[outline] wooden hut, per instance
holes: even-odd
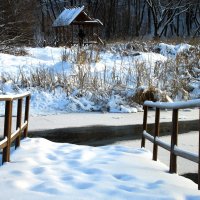
[[[89,17],[84,10],[84,6],[80,7],[78,7],[64,8],[64,9],[61,13],[56,19],[53,24],[54,29],[55,27],[56,35],[56,41],[57,45],[68,45],[70,46],[76,44],[82,45],[89,44],[95,44],[102,43],[103,45],[103,42],[99,36],[99,27],[104,25],[103,24],[100,20]]]

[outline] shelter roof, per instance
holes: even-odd
[[[78,25],[81,24],[98,24],[103,25],[103,24],[100,20],[96,19],[93,19],[86,14],[83,10],[84,10],[84,6],[80,7],[64,8],[64,9],[61,14],[57,17],[53,24],[53,27],[66,26],[67,26],[73,23],[74,24]]]
[[[71,24],[72,21],[83,11],[84,7],[84,6],[80,7],[66,8],[64,8],[64,10],[62,12],[57,18],[54,22],[53,25],[54,27],[59,26],[66,26],[70,24]]]

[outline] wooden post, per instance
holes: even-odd
[[[64,28],[64,32],[65,38],[65,42],[64,46],[68,45],[67,44],[67,34],[65,26]]]
[[[91,26],[91,30],[92,40],[95,41],[94,36],[94,28],[95,27]]]
[[[18,99],[17,112],[17,118],[16,127],[16,131],[19,127],[20,131],[20,133],[18,137],[16,139],[15,144],[15,148],[19,147],[20,146],[21,134],[21,130],[22,116],[22,105],[23,99]]]
[[[87,38],[88,41],[87,42],[89,46],[90,38],[90,26],[89,25],[87,26],[86,27],[87,32],[86,30],[87,34],[88,37]]]
[[[57,26],[55,29],[56,34],[56,38],[55,45],[57,48],[59,45],[59,32]]]
[[[200,190],[200,107],[199,110],[199,150],[198,148],[199,152],[198,151],[199,155],[198,158],[199,156],[198,165],[198,190]]]
[[[25,117],[24,121],[28,121],[26,122],[28,123],[29,115],[30,100],[30,96],[28,96],[26,97],[25,108]],[[27,125],[27,126],[24,131],[24,137],[27,137],[28,135],[28,124]]]
[[[58,26],[57,28],[57,32],[58,36],[57,39],[59,46],[60,44],[60,31]]]
[[[160,135],[159,134],[160,124],[159,125],[160,121],[160,109],[158,108],[156,108],[155,124],[154,138],[153,151],[153,160],[157,161],[158,147],[158,146],[155,142],[156,137]]]
[[[169,172],[172,173],[177,173],[177,157],[174,153],[174,146],[177,145],[178,141],[178,109],[173,109],[172,124],[172,128],[171,143],[170,160],[170,167]]]
[[[64,46],[66,44],[66,40],[65,36],[64,25],[62,28],[63,41]]]
[[[5,112],[4,129],[4,138],[7,137],[7,145],[3,150],[3,154],[2,163],[7,162],[11,161],[10,160],[10,154],[11,138],[12,122],[12,100],[9,100],[5,102]]]
[[[99,36],[99,26],[97,26],[97,36]]]
[[[62,44],[62,40],[61,27],[59,27],[59,44],[61,45]]]
[[[147,118],[148,110],[148,106],[144,106],[143,109],[144,109],[143,122],[143,131],[146,131],[147,129]],[[145,137],[143,136],[143,132],[142,134],[142,138],[141,147],[145,147]]]
[[[73,26],[72,24],[71,26],[71,33],[72,33],[71,37],[72,41],[72,45],[74,45],[74,40],[73,33],[74,35],[73,31],[74,33]]]

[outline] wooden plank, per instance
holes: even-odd
[[[199,158],[198,167],[198,190],[200,190],[200,107],[199,109],[199,145],[198,154]]]
[[[21,132],[22,131],[27,128],[28,124],[28,121],[26,121],[22,124],[21,128]]]
[[[177,173],[177,157],[174,152],[174,148],[176,144],[177,146],[178,140],[178,109],[174,109],[173,111],[172,122],[172,129],[171,144],[170,161],[170,167],[169,172],[172,173]]]
[[[11,140],[10,138],[11,143],[18,137],[19,137],[21,130],[20,132],[20,128],[18,128],[15,132],[11,134]]]
[[[24,130],[24,137],[27,137],[28,135],[28,127],[29,115],[30,101],[30,96],[28,96],[26,97],[25,106],[25,117],[24,121],[26,122],[27,120],[27,125],[25,129]]]
[[[195,154],[185,150],[181,149],[176,146],[174,148],[174,154],[181,157],[194,162],[197,163],[199,162],[199,159],[198,154]]]
[[[159,136],[160,122],[160,109],[158,108],[156,108],[155,124],[154,138],[153,151],[153,160],[157,161],[158,147],[157,143],[155,141],[156,137]]]
[[[147,120],[148,110],[148,106],[144,106],[143,108],[144,110],[143,121],[143,134],[144,132],[145,131],[146,133],[147,129]],[[145,139],[144,134],[143,135],[142,133],[142,138],[141,147],[145,147]]]
[[[16,139],[15,144],[15,148],[19,147],[20,146],[21,134],[21,130],[22,116],[22,107],[23,99],[18,99],[17,112],[17,116],[16,129],[19,129],[19,133]]]
[[[7,137],[4,138],[4,139],[0,141],[0,149],[4,149],[7,145]]]
[[[12,99],[15,100],[24,98],[28,96],[31,96],[31,93],[30,92],[26,92],[21,94],[15,95],[14,95]]]
[[[154,137],[145,131],[143,131],[143,136],[147,139],[153,143],[154,141]]]
[[[15,95],[0,95],[0,101],[7,101],[19,99],[21,98],[21,99],[25,97],[30,96],[31,93],[30,92],[26,92],[26,93]]]
[[[157,136],[155,140],[156,144],[157,144],[161,147],[169,151],[171,150],[171,145],[168,144],[164,142],[158,137]]]
[[[7,137],[7,144],[5,148],[4,147],[3,152],[2,163],[7,162],[11,161],[10,160],[10,154],[11,138],[12,122],[12,100],[10,101],[6,101],[5,109],[5,113],[4,130],[4,137]]]
[[[176,102],[158,102],[146,101],[144,102],[144,106],[153,107],[155,107],[163,109],[180,109],[189,108],[200,107],[200,99],[197,99],[193,100],[184,101]]]
[[[148,106],[144,106],[143,109],[144,109],[143,120],[143,132],[146,131],[147,131],[147,120],[148,110]],[[143,133],[142,136],[141,147],[145,147],[145,138]]]

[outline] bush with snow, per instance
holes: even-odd
[[[105,47],[99,47],[90,46],[80,49],[76,47],[66,48],[61,47],[59,48],[48,47],[44,48],[25,48],[27,55],[23,56],[17,56],[6,54],[0,54],[0,69],[1,73],[0,88],[1,94],[20,93],[29,89],[32,93],[32,98],[31,105],[32,113],[47,113],[70,112],[96,111],[111,112],[134,112],[141,111],[141,107],[137,103],[141,104],[147,97],[144,98],[140,101],[136,101],[138,88],[155,88],[157,92],[153,93],[155,100],[170,100],[180,100],[192,98],[198,98],[200,94],[199,90],[200,86],[199,81],[200,65],[200,47],[186,44],[172,45],[161,43],[154,46],[153,48],[144,43],[140,44],[127,43],[121,44],[118,43],[113,45],[110,44]],[[146,52],[151,49],[157,52]]]

